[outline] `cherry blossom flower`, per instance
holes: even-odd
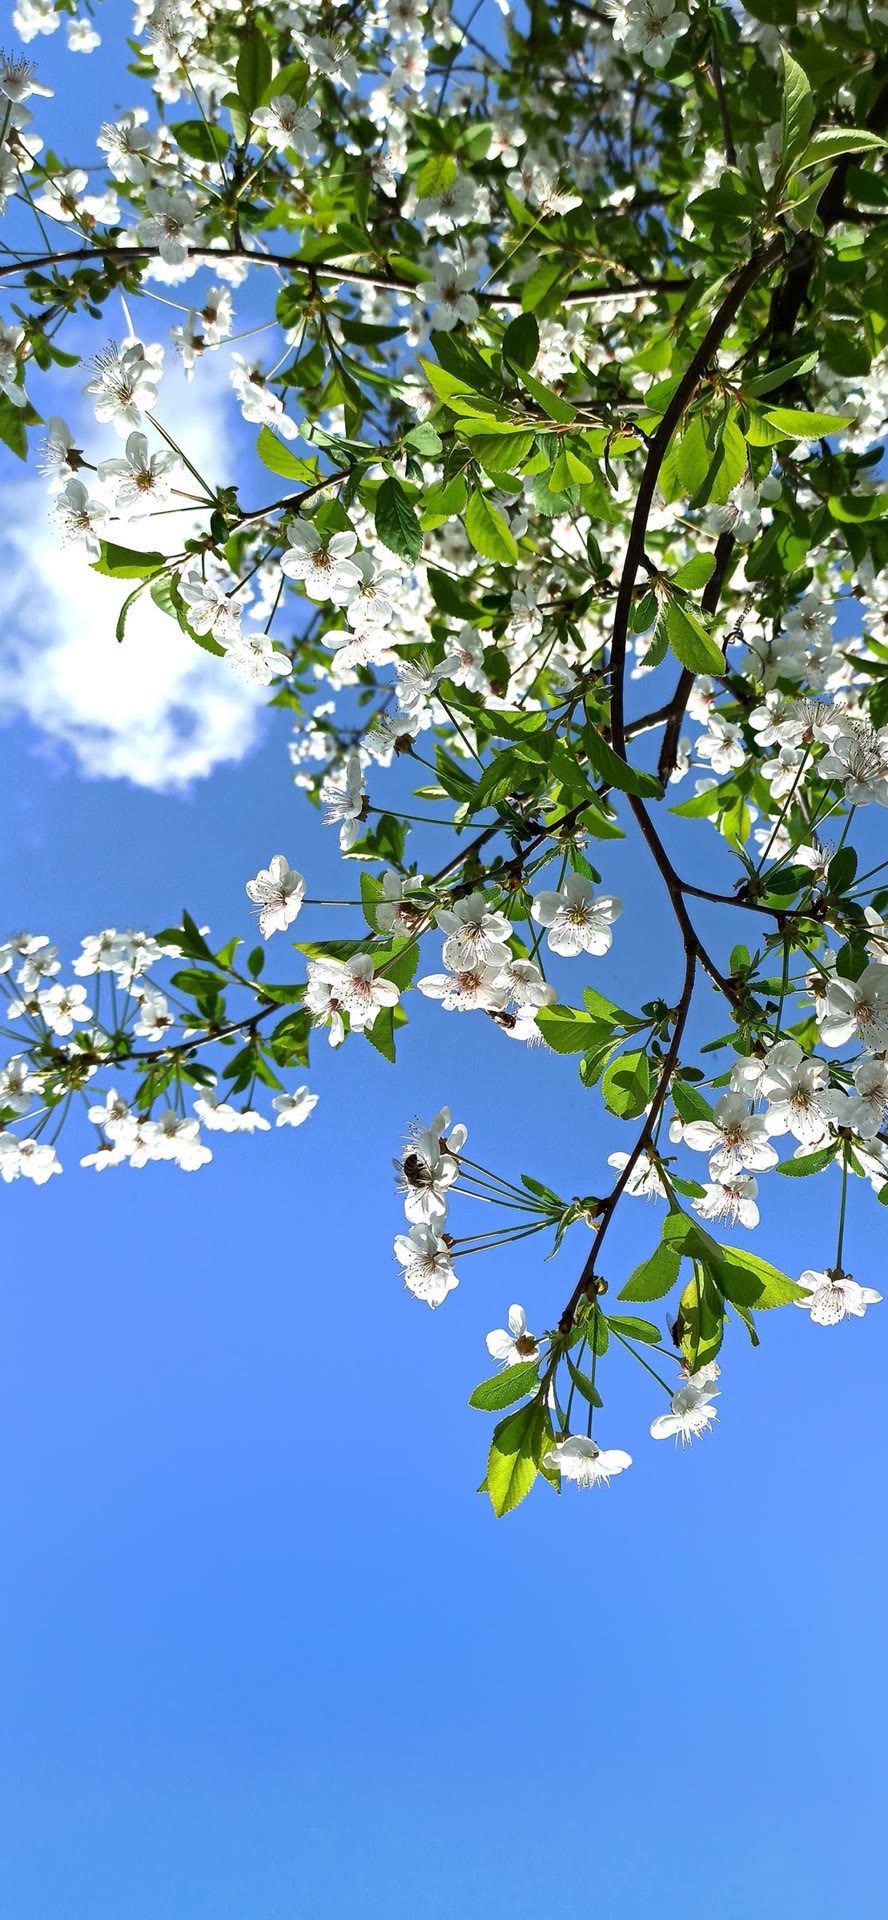
[[[611,1477],[632,1465],[632,1457],[621,1449],[603,1450],[590,1438],[578,1435],[572,1435],[561,1440],[543,1455],[542,1463],[545,1468],[559,1472],[563,1479],[572,1481],[582,1488],[608,1483]]]
[[[828,1067],[825,1061],[807,1057],[796,1040],[779,1041],[767,1051],[757,1089],[768,1103],[764,1119],[766,1131],[772,1137],[789,1133],[810,1148],[827,1137],[831,1120],[837,1111],[835,1095],[828,1089]]]
[[[149,411],[157,400],[157,370],[153,361],[149,361],[140,342],[131,340],[120,349],[114,344],[95,360],[95,374],[83,391],[94,396],[95,418],[101,423],[110,423],[123,434],[141,426],[143,410]]]
[[[137,108],[120,114],[115,122],[102,122],[96,145],[108,155],[108,167],[116,179],[138,185],[144,181],[147,172],[145,156],[150,148],[152,136],[144,129],[148,117],[146,109]]]
[[[456,971],[469,970],[477,966],[507,961],[510,956],[508,941],[512,931],[510,923],[500,911],[490,908],[482,893],[475,891],[454,903],[453,909],[439,909],[436,916],[438,925],[446,934],[443,950],[444,965]]]
[[[758,1184],[754,1177],[737,1173],[733,1178],[705,1184],[703,1195],[691,1200],[692,1208],[702,1218],[710,1220],[726,1220],[732,1225],[739,1224],[747,1228],[753,1228],[759,1224],[760,1214],[756,1199]]]
[[[671,1399],[669,1412],[655,1417],[650,1426],[651,1436],[656,1439],[673,1437],[684,1446],[706,1433],[717,1416],[712,1402],[719,1394],[714,1383],[719,1371],[715,1362],[685,1376]]]
[[[332,988],[340,1007],[348,1013],[350,1025],[353,1030],[371,1029],[381,1009],[396,1006],[400,996],[398,987],[381,972],[377,973],[372,955],[359,953],[352,956],[345,962],[322,960],[317,963],[316,972],[317,978],[326,982]]]
[[[581,873],[569,873],[559,891],[544,891],[534,898],[531,909],[533,918],[547,929],[547,944],[552,951],[571,958],[583,951],[600,956],[610,949],[612,942],[612,924],[622,911],[622,901],[614,896],[596,895],[592,883]]]
[[[865,1139],[874,1139],[880,1130],[888,1110],[888,1061],[883,1058],[870,1058],[862,1061],[855,1067],[853,1077],[855,1092],[848,1100],[842,1121]]]
[[[170,476],[180,469],[179,457],[172,451],[149,453],[147,439],[141,432],[135,431],[127,437],[125,459],[110,459],[99,463],[98,471],[100,480],[119,479],[121,483],[116,490],[116,505],[124,510],[142,506],[147,513],[165,503],[170,497],[172,485]]]
[[[22,367],[22,361],[19,350],[24,339],[24,329],[19,326],[0,323],[0,392],[16,406],[23,409],[28,403],[24,387],[17,380]]]
[[[882,1296],[873,1289],[861,1286],[843,1272],[806,1270],[800,1275],[798,1284],[806,1290],[807,1298],[795,1301],[795,1305],[809,1312],[813,1323],[824,1326],[834,1325],[848,1317],[863,1317],[867,1306],[881,1302]]]
[[[200,242],[201,231],[197,207],[190,194],[181,189],[170,192],[160,187],[148,187],[144,197],[148,214],[139,223],[138,231],[139,239],[143,244],[158,249],[160,257],[167,265],[178,266],[187,260],[190,250]]]
[[[38,1002],[41,1015],[47,1026],[58,1036],[67,1036],[72,1032],[75,1023],[89,1021],[92,1017],[92,1011],[86,1003],[86,989],[79,985],[68,987],[56,984],[38,994]]]
[[[367,799],[359,755],[354,754],[347,761],[343,776],[339,781],[329,777],[322,785],[320,798],[325,810],[325,824],[339,824],[339,847],[344,852],[348,852],[360,836],[360,824],[366,815]]]
[[[261,631],[237,633],[227,646],[225,656],[226,665],[242,679],[253,685],[269,685],[275,676],[288,676],[292,671],[292,662],[290,656],[275,646],[269,635]]]
[[[628,1196],[650,1199],[667,1197],[667,1192],[656,1159],[645,1150],[640,1155],[633,1168],[624,1190]],[[617,1151],[607,1156],[607,1162],[617,1173],[621,1173],[628,1163],[630,1157],[627,1152]]]
[[[305,521],[291,522],[287,529],[288,546],[281,559],[281,568],[288,577],[301,579],[305,593],[311,598],[320,601],[331,599],[345,588],[344,598],[350,598],[361,583],[361,570],[350,558],[357,544],[356,534],[349,532],[334,533],[326,543],[315,526]]]
[[[277,152],[284,152],[288,147],[308,160],[317,147],[317,130],[321,119],[316,109],[310,106],[299,107],[290,95],[280,94],[271,97],[268,105],[253,109],[253,123],[261,129],[269,143]]]
[[[428,1127],[415,1126],[411,1131],[400,1159],[394,1163],[398,1173],[397,1188],[403,1197],[406,1217],[413,1222],[429,1224],[446,1219],[449,1190],[459,1176],[458,1154],[467,1137],[467,1129],[461,1124],[455,1126],[446,1138],[451,1122],[450,1109],[444,1108],[434,1116]]]
[[[431,1308],[438,1307],[459,1282],[451,1266],[448,1242],[429,1225],[415,1224],[404,1234],[396,1236],[394,1246],[396,1258],[404,1269],[404,1282],[408,1289]]]
[[[107,510],[103,502],[89,496],[86,486],[80,480],[70,479],[58,497],[54,506],[64,541],[76,542],[83,545],[90,560],[96,560],[100,557],[101,545],[97,529],[107,519]]]
[[[835,1048],[840,1047],[857,1038],[873,1050],[888,1051],[888,965],[883,962],[871,962],[856,981],[836,976],[827,983],[825,1011],[817,1014],[824,1045]]]
[[[289,867],[286,857],[277,853],[272,858],[267,869],[261,869],[254,878],[246,882],[246,891],[250,900],[259,907],[259,927],[263,938],[267,940],[273,931],[286,931],[298,915],[304,898],[305,884],[303,876],[297,871]]]
[[[422,296],[432,307],[429,325],[433,331],[451,331],[458,323],[471,324],[477,319],[479,310],[477,302],[470,291],[476,280],[474,271],[454,262],[439,260],[435,265],[431,280],[424,283],[421,289]]]
[[[452,972],[427,975],[415,982],[418,988],[426,997],[439,1000],[445,1010],[465,1011],[478,1010],[488,1011],[503,1010],[506,1004],[506,995],[499,983],[500,971],[497,965],[483,965]]]
[[[508,1310],[508,1329],[495,1329],[486,1335],[487,1350],[493,1359],[499,1361],[505,1369],[539,1357],[540,1349],[536,1338],[528,1334],[526,1316],[523,1306],[514,1303]]]
[[[275,1127],[290,1126],[301,1126],[317,1104],[319,1096],[311,1092],[307,1086],[301,1086],[291,1094],[285,1093],[274,1096],[271,1103],[277,1115]]]
[[[764,1118],[752,1114],[743,1093],[725,1092],[715,1101],[712,1121],[692,1121],[684,1124],[683,1139],[693,1150],[709,1152],[710,1178],[727,1182],[745,1168],[761,1172],[777,1164],[777,1150],[770,1145]]]

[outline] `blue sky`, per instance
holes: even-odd
[[[884,1317],[822,1331],[791,1309],[768,1319],[757,1354],[736,1331],[725,1353],[720,1425],[684,1457],[645,1439],[657,1389],[608,1355],[602,1440],[634,1452],[636,1465],[607,1491],[555,1499],[546,1488],[502,1524],[477,1495],[490,1421],[465,1403],[489,1367],[482,1336],[517,1298],[538,1323],[554,1318],[586,1251],[579,1228],[549,1267],[532,1247],[464,1264],[460,1290],[434,1315],[402,1293],[388,1245],[400,1222],[389,1166],[407,1120],[448,1101],[487,1164],[588,1192],[622,1132],[580,1088],[573,1062],[525,1054],[485,1025],[420,1005],[395,1072],[365,1045],[317,1050],[310,1077],[321,1103],[301,1131],[215,1144],[213,1165],[192,1177],[163,1166],[97,1180],[74,1165],[45,1189],[3,1188],[6,1259],[0,1299],[0,1491],[5,1567],[0,1596],[4,1675],[0,1739],[0,1911],[10,1920],[400,1920],[587,1920],[672,1920],[700,1903],[721,1920],[880,1916],[885,1907],[877,1835],[885,1787],[881,1717],[886,1559],[882,1534]],[[47,930],[68,954],[99,925],[166,924],[184,903],[220,937],[251,930],[242,882],[280,848],[310,877],[310,893],[342,890],[336,849],[290,783],[283,716],[258,720],[254,750],[174,795],[87,774],[71,739],[12,706],[3,733],[6,808],[0,862],[4,922]],[[681,961],[641,851],[607,850],[606,880],[628,899],[615,948],[593,979],[627,1004],[676,987]],[[776,1180],[767,1187],[767,1251],[793,1273],[831,1255],[837,1187],[825,1181],[816,1200]],[[90,84],[102,113],[122,96],[111,54],[72,66],[54,41],[36,45],[49,82]],[[860,1280],[882,1287],[881,1218],[868,1192],[853,1195],[848,1257]],[[614,1280],[654,1243],[656,1212],[639,1201],[613,1231]],[[41,590],[33,646],[65,629],[66,608]],[[709,858],[709,828],[689,828]]]

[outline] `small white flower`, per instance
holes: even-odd
[[[268,869],[259,870],[256,876],[246,883],[246,891],[250,900],[259,907],[259,929],[265,940],[275,931],[285,931],[299,914],[305,891],[304,877],[297,871],[290,868],[285,856],[277,853],[270,861]]]
[[[96,145],[108,155],[108,167],[116,179],[140,185],[146,176],[145,154],[151,145],[151,135],[144,127],[148,117],[146,109],[138,108],[120,114],[116,122],[102,122]]]
[[[287,530],[288,547],[281,559],[282,570],[289,577],[302,579],[305,594],[318,601],[333,599],[344,588],[344,598],[349,598],[361,582],[361,570],[350,558],[357,544],[356,534],[349,532],[334,533],[325,544],[315,525],[303,521],[291,523]]]
[[[706,1433],[717,1416],[712,1401],[719,1395],[714,1383],[720,1369],[714,1363],[710,1363],[697,1371],[685,1376],[671,1399],[669,1413],[657,1416],[651,1424],[650,1431],[654,1439],[673,1437],[685,1447],[694,1438]]]
[[[760,1215],[755,1197],[759,1186],[754,1177],[738,1173],[731,1179],[705,1184],[703,1195],[692,1200],[692,1206],[701,1218],[712,1220],[727,1220],[733,1225],[738,1223],[746,1228],[753,1228],[759,1224]]]
[[[161,259],[169,266],[181,266],[187,259],[191,248],[200,242],[201,232],[197,208],[191,196],[183,190],[169,191],[159,187],[151,187],[145,193],[146,217],[139,222],[138,239],[147,246],[158,249]]]
[[[451,1128],[450,1110],[446,1107],[434,1115],[428,1127],[414,1126],[411,1130],[400,1159],[394,1163],[398,1174],[396,1185],[403,1197],[405,1214],[410,1222],[430,1224],[443,1222],[447,1215],[449,1190],[459,1176],[458,1154],[467,1137],[467,1130],[461,1123]]]
[[[506,962],[510,957],[510,950],[507,943],[512,931],[509,921],[500,911],[490,908],[483,895],[477,891],[456,901],[452,909],[439,909],[436,916],[438,926],[447,934],[442,952],[445,966],[456,971],[468,970],[480,965]]]
[[[95,418],[101,423],[111,423],[117,431],[124,433],[141,425],[143,410],[149,411],[156,403],[158,370],[154,360],[148,358],[140,341],[129,341],[122,349],[114,345],[96,359],[94,377],[85,385],[84,392],[94,395]]]
[[[727,1092],[720,1095],[715,1103],[712,1121],[690,1121],[683,1126],[684,1142],[694,1150],[708,1152],[710,1156],[709,1166],[711,1179],[727,1182],[745,1168],[761,1172],[777,1164],[777,1150],[770,1145],[764,1119],[750,1112],[743,1093]]]
[[[318,112],[312,106],[298,107],[290,95],[273,95],[268,105],[253,110],[253,124],[260,127],[269,143],[278,153],[290,148],[307,160],[317,148],[317,130],[321,120]]]
[[[571,1480],[581,1487],[589,1487],[609,1482],[612,1475],[622,1472],[632,1464],[631,1456],[627,1452],[617,1449],[601,1450],[594,1441],[583,1436],[573,1435],[560,1441],[543,1455],[542,1466],[560,1473],[563,1479]]]
[[[343,852],[348,852],[360,836],[360,824],[366,814],[367,798],[359,756],[355,754],[349,757],[341,782],[330,778],[322,783],[320,799],[325,809],[325,824],[339,824],[339,845]]]
[[[83,545],[90,560],[98,560],[101,550],[100,537],[96,530],[107,517],[107,509],[101,501],[90,497],[84,483],[71,478],[58,496],[55,505],[55,511],[62,533],[63,540],[77,542]]]
[[[479,965],[474,968],[425,976],[416,982],[419,991],[427,997],[440,1000],[445,1010],[466,1011],[475,1010],[502,1011],[506,1004],[506,994],[499,984],[500,970],[497,965]]]
[[[86,1003],[86,989],[81,986],[64,987],[58,983],[39,993],[37,997],[41,1015],[48,1027],[58,1036],[66,1036],[71,1033],[75,1022],[85,1022],[91,1019],[93,1013]]]
[[[871,962],[856,981],[834,976],[827,985],[825,1011],[818,1014],[822,1040],[828,1047],[840,1047],[856,1039],[875,1051],[888,1050],[888,963]]]
[[[558,891],[544,891],[532,901],[532,918],[548,929],[547,944],[552,951],[568,957],[576,956],[581,951],[600,956],[610,949],[612,942],[612,924],[622,911],[622,901],[615,896],[596,895],[591,882],[582,874],[570,873]]]
[[[666,1198],[667,1194],[657,1163],[647,1152],[643,1152],[634,1166],[624,1190],[629,1197],[657,1198]],[[627,1152],[619,1151],[611,1154],[607,1157],[607,1164],[619,1173],[626,1167],[630,1156]]]
[[[881,1302],[882,1296],[875,1290],[861,1286],[848,1275],[841,1272],[806,1270],[799,1277],[799,1285],[806,1289],[808,1297],[793,1303],[810,1313],[811,1321],[823,1326],[836,1325],[848,1316],[863,1317],[867,1306]]]
[[[127,437],[125,459],[111,459],[99,463],[98,472],[100,480],[119,479],[121,483],[116,489],[116,505],[124,510],[142,506],[147,513],[169,500],[172,489],[171,477],[180,467],[179,457],[170,451],[149,454],[147,439],[141,432],[135,431]]]
[[[296,1089],[293,1094],[284,1093],[273,1097],[271,1104],[277,1115],[276,1126],[298,1126],[304,1123],[317,1104],[319,1096],[311,1092],[306,1085]]]
[[[372,1028],[380,1009],[396,1006],[400,996],[398,987],[381,972],[376,972],[372,955],[359,953],[352,956],[344,963],[322,960],[316,963],[316,976],[331,987],[339,1004],[348,1014],[351,1028],[358,1031]]]
[[[394,1242],[395,1256],[404,1269],[404,1281],[409,1290],[432,1308],[438,1307],[459,1282],[451,1266],[448,1242],[429,1225],[415,1224],[405,1234],[397,1236]]]
[[[513,1304],[508,1311],[508,1329],[495,1329],[486,1335],[486,1344],[489,1354],[506,1368],[539,1358],[540,1349],[536,1339],[528,1334],[525,1310],[521,1305]]]
[[[290,656],[275,646],[269,635],[261,631],[243,632],[235,635],[225,650],[225,664],[250,685],[269,685],[276,676],[289,676],[292,670],[292,662]]]

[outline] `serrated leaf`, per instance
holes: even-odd
[[[656,775],[634,767],[622,759],[594,727],[587,725],[582,729],[582,737],[587,756],[594,773],[611,787],[646,798],[661,799],[664,790]]]
[[[258,436],[256,451],[259,458],[267,469],[279,476],[311,485],[318,480],[318,465],[316,459],[305,459],[295,454],[264,425]]]
[[[633,1270],[617,1297],[621,1300],[646,1301],[662,1297],[670,1291],[678,1276],[680,1265],[680,1256],[678,1251],[668,1244],[660,1243],[655,1249],[652,1255]]]
[[[824,130],[814,135],[797,161],[799,169],[821,164],[825,161],[847,153],[854,153],[885,148],[886,143],[884,139],[864,129],[838,128]]]
[[[526,1361],[505,1368],[500,1372],[479,1384],[470,1395],[468,1406],[485,1411],[498,1411],[535,1391],[538,1385],[539,1361]]]
[[[781,145],[783,162],[786,169],[790,169],[807,144],[814,113],[814,104],[810,83],[804,71],[783,46],[781,52],[783,67],[783,93],[781,115]]]
[[[495,1431],[489,1453],[487,1471],[487,1491],[495,1514],[500,1517],[516,1508],[530,1491],[538,1472],[538,1458],[544,1427],[544,1409],[532,1402],[502,1422]]]
[[[537,1021],[546,1043],[557,1053],[566,1055],[583,1052],[590,1047],[609,1043],[612,1036],[607,1024],[577,1009],[558,1004],[539,1008]]]
[[[818,1173],[832,1162],[838,1152],[840,1143],[837,1139],[829,1147],[779,1163],[774,1172],[791,1177],[805,1177]]]
[[[786,1275],[759,1256],[744,1249],[722,1246],[719,1251],[720,1255],[718,1273],[722,1289],[728,1298],[758,1311],[771,1309],[806,1298],[805,1289],[801,1288]]]
[[[539,329],[532,314],[526,312],[516,317],[506,328],[502,348],[503,358],[514,367],[527,371],[532,368],[539,352]]]
[[[145,578],[163,569],[167,563],[166,556],[161,553],[133,550],[102,540],[100,544],[100,558],[91,563],[91,569],[99,574],[115,578]]]
[[[517,544],[504,517],[480,491],[474,490],[470,497],[465,516],[465,528],[474,550],[485,558],[501,563],[516,564],[518,557]]]
[[[801,440],[817,439],[840,431],[851,423],[851,416],[778,408],[766,408],[764,412],[767,423],[780,433],[780,437]]]
[[[422,549],[422,530],[409,497],[399,481],[393,477],[387,477],[382,483],[376,496],[375,513],[375,527],[378,538],[391,552],[411,564],[418,559]]]
[[[584,1374],[567,1355],[566,1360],[569,1375],[575,1387],[585,1399],[595,1407],[603,1406],[602,1398],[589,1377]]]
[[[649,1063],[645,1054],[639,1050],[632,1050],[622,1054],[607,1066],[602,1076],[602,1096],[609,1111],[623,1119],[637,1118],[644,1110],[651,1095],[651,1076]]]
[[[268,44],[254,25],[241,34],[241,48],[236,65],[236,82],[238,98],[250,114],[260,103],[272,77],[272,57]]]
[[[623,1316],[607,1315],[606,1319],[610,1329],[626,1338],[633,1339],[648,1344],[660,1344],[661,1332],[653,1323],[631,1316]]]
[[[681,664],[694,673],[719,674],[724,670],[724,660],[721,650],[697,618],[678,605],[677,601],[671,600],[666,607],[665,622],[670,647]]]

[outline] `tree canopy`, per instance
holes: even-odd
[[[138,0],[128,109],[97,129],[98,152],[71,164],[43,144],[39,74],[17,53],[0,62],[0,178],[7,242],[0,266],[0,436],[47,475],[61,537],[121,585],[117,643],[143,595],[194,644],[291,711],[296,782],[339,835],[350,915],[284,962],[311,881],[271,850],[247,887],[261,937],[209,945],[197,901],[168,929],[91,932],[70,964],[43,933],[16,933],[0,949],[8,1058],[0,1073],[0,1175],[44,1183],[61,1168],[63,1130],[90,1171],[164,1160],[194,1171],[211,1156],[206,1135],[299,1125],[310,1116],[309,1048],[368,1043],[393,1064],[415,992],[538,1047],[573,1057],[589,1101],[625,1123],[626,1142],[579,1196],[473,1161],[446,1108],[412,1131],[397,1160],[406,1220],[394,1248],[408,1292],[435,1308],[447,1300],[467,1256],[535,1233],[579,1243],[571,1295],[512,1307],[471,1405],[497,1415],[484,1484],[497,1515],[517,1507],[536,1480],[594,1485],[629,1467],[606,1367],[609,1345],[627,1348],[653,1376],[653,1436],[691,1440],[711,1425],[725,1333],[759,1344],[761,1312],[794,1303],[824,1327],[862,1313],[880,1294],[846,1270],[843,1234],[849,1180],[888,1204],[888,864],[872,831],[888,801],[888,499],[881,462],[888,405],[888,14],[879,7],[755,0],[745,7],[633,0],[600,8],[567,0],[456,20],[445,0],[253,5],[234,0]],[[243,480],[198,470],[163,403],[165,355],[199,385],[217,354],[225,363],[257,456]],[[636,839],[638,887],[664,890],[676,947],[650,956],[650,999],[626,1009],[598,990],[597,961],[620,941],[621,901],[608,886],[612,841]],[[768,1176],[824,1182],[822,1267],[790,1276],[718,1229],[767,1227]],[[24,42],[64,24],[73,58],[97,45],[102,9],[20,0],[13,19]],[[651,1254],[627,1276],[607,1260],[616,1209],[652,1197]],[[84,390],[95,418],[81,448],[62,417]],[[417,818],[441,843],[434,865],[413,854]]]

